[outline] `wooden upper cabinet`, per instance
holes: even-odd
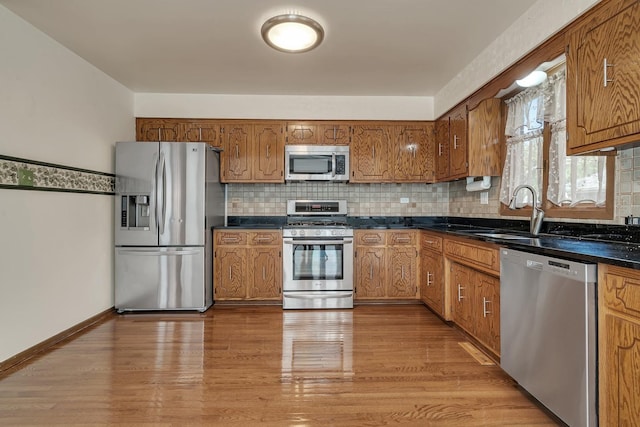
[[[394,182],[433,182],[435,177],[434,172],[435,168],[434,166],[433,149],[435,141],[434,132],[434,122],[428,123],[420,123],[401,125],[395,127],[395,138],[396,142],[395,146],[394,167]]]
[[[249,182],[252,177],[252,125],[246,124],[225,124],[222,131],[223,141],[223,150],[221,154],[221,170],[222,174],[221,178],[222,182],[241,181]]]
[[[500,176],[502,173],[502,166],[500,161],[501,143],[504,137],[504,128],[502,125],[502,101],[497,98],[490,98],[483,101],[475,108],[468,113],[468,159],[469,163],[468,176]]]
[[[449,176],[450,167],[449,166],[449,133],[450,129],[449,121],[449,117],[447,116],[436,121],[436,136],[436,142],[434,147],[435,169],[435,177],[437,181],[446,180]]]
[[[191,121],[182,123],[182,128],[181,137],[177,140],[188,142],[205,142],[213,146],[221,148],[223,143],[220,132],[221,126],[219,122],[212,120]]]
[[[254,125],[253,150],[254,148],[253,180],[263,182],[284,182],[284,146],[283,129],[281,124],[277,123],[275,124],[258,124]]]
[[[567,154],[578,154],[640,141],[640,56],[640,3],[636,0],[613,0],[568,35],[567,64]]]
[[[285,143],[288,145],[349,145],[351,134],[351,127],[348,123],[317,121],[307,121],[303,122],[286,122],[286,136]]]
[[[149,118],[136,118],[136,141],[152,141],[156,142],[161,141],[178,141],[181,130],[181,121],[177,119]]]
[[[358,124],[353,127],[353,131],[350,154],[350,161],[351,175],[350,182],[359,183],[388,182],[392,181],[393,173],[391,160],[393,157],[393,125],[372,123],[370,124]]]
[[[467,146],[467,108],[466,104],[462,104],[453,111],[450,116],[450,139],[449,143],[450,163],[449,178],[459,178],[467,176],[468,167]]]

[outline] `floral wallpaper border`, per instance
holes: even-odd
[[[115,175],[61,165],[47,163],[26,159],[0,155],[0,188],[11,189],[52,191],[85,193],[113,195],[115,188]]]

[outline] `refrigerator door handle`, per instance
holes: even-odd
[[[166,162],[165,155],[161,151],[159,161],[158,176],[157,180],[158,184],[157,195],[158,193],[157,213],[159,229],[159,233],[163,235],[165,227],[166,209]]]
[[[146,256],[170,256],[195,255],[200,252],[197,250],[184,250],[162,251],[158,251],[157,249],[143,250],[138,249],[134,250],[124,249],[118,249],[118,254],[124,254]]]

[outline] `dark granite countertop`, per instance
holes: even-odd
[[[534,253],[592,263],[600,262],[640,270],[640,226],[608,225],[544,221],[542,232],[537,236],[528,236],[529,220],[509,220],[486,218],[446,217],[348,217],[349,224],[357,229],[418,229],[436,231],[456,236],[495,243],[502,246]],[[273,217],[247,216],[245,217],[229,217],[227,228],[234,229],[246,228],[267,229],[279,229],[286,224],[286,216]],[[518,234],[523,238],[516,239],[482,236],[477,233]]]

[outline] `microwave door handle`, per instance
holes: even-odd
[[[332,153],[332,178],[335,178],[336,174],[336,152]]]

